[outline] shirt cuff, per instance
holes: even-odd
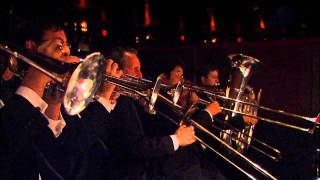
[[[110,113],[114,108],[116,104],[111,104],[110,101],[102,97],[98,97],[97,100],[99,103],[103,105],[106,110]]]
[[[1,99],[0,100],[0,110],[3,106],[4,108],[4,104],[5,105]]]
[[[212,114],[206,109],[205,110],[209,115],[211,119],[211,122],[215,121],[213,119],[213,118]]]
[[[177,135],[170,135],[170,137],[172,140],[174,148],[174,152],[175,151],[179,148],[179,141],[177,137],[175,136]]]

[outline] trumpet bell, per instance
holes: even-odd
[[[66,112],[70,115],[75,115],[81,112],[89,103],[93,101],[94,96],[98,90],[103,80],[104,74],[105,65],[104,60],[104,56],[98,52],[89,55],[84,59],[82,63],[81,62],[73,73],[68,83],[66,91],[63,102]]]

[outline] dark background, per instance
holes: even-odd
[[[320,37],[319,20],[320,16],[315,1],[295,1],[283,0],[275,1],[253,0],[242,0],[206,1],[200,0],[188,2],[180,0],[176,1],[170,0],[149,1],[149,7],[151,18],[151,26],[144,26],[144,19],[145,1],[140,0],[130,1],[114,1],[86,0],[87,6],[80,8],[80,1],[71,0],[43,1],[31,1],[3,1],[0,7],[0,38],[10,40],[15,38],[16,30],[31,19],[42,17],[56,17],[65,23],[73,49],[75,54],[82,55],[90,52],[79,52],[79,43],[84,36],[91,52],[97,50],[106,51],[112,47],[119,45],[132,46],[138,49],[138,54],[142,62],[142,70],[146,78],[153,79],[162,71],[161,69],[169,56],[176,55],[180,56],[186,65],[185,77],[193,82],[196,78],[196,73],[200,65],[208,63],[214,63],[222,69],[221,74],[222,84],[225,84],[228,78],[229,61],[226,56],[231,53],[243,53],[259,59],[264,65],[252,77],[249,84],[257,90],[262,89],[261,105],[291,112],[310,117],[315,117],[320,109],[320,65]],[[274,125],[260,121],[256,127],[255,136],[264,141],[278,148],[282,153],[283,158],[278,162],[274,162],[249,150],[248,156],[280,179],[314,179],[316,175],[315,163],[316,157],[315,151],[318,141],[314,135]],[[300,119],[272,114],[267,112],[259,111],[259,114],[277,120],[310,127],[311,123],[303,123]],[[210,13],[214,15],[217,30],[211,33],[209,27]],[[88,32],[79,31],[79,22],[87,20],[88,26]],[[265,20],[266,29],[259,29],[258,23],[261,16]],[[230,168],[228,173],[237,175],[237,170]],[[108,33],[105,38],[101,33],[101,29],[106,29]],[[148,34],[152,35],[149,41],[144,37]],[[181,35],[185,35],[185,41],[180,40]],[[216,38],[217,42],[211,43],[211,38]],[[105,20],[100,14],[105,11]],[[183,18],[183,29],[179,24]],[[235,40],[240,37],[241,43]],[[135,41],[139,36],[139,43]],[[74,26],[75,21],[78,25]]]
[[[14,30],[17,25],[21,25],[24,20],[38,18],[42,16],[58,18],[65,22],[75,43],[80,40],[80,36],[86,36],[95,47],[107,46],[121,43],[137,45],[141,46],[146,45],[173,45],[202,43],[204,39],[208,40],[213,36],[217,37],[218,42],[235,42],[237,37],[241,37],[243,41],[259,41],[265,39],[295,39],[309,37],[316,37],[320,36],[319,21],[320,13],[314,0],[298,0],[294,1],[286,0],[230,0],[218,1],[214,0],[210,1],[201,0],[193,1],[173,0],[149,1],[149,12],[152,23],[148,26],[144,26],[144,17],[146,0],[125,1],[123,0],[114,1],[104,0],[61,0],[49,1],[31,0],[27,1],[15,0],[11,1],[3,1],[0,7],[1,27],[2,25],[1,35],[8,37],[14,36]],[[84,20],[88,23],[88,32],[84,33],[80,31],[79,23]],[[216,27],[216,32],[210,32],[210,15],[214,15]],[[259,29],[259,21],[261,17],[264,21],[267,28],[263,30]],[[106,29],[108,33],[107,37],[102,37],[101,33],[101,29]],[[179,36],[185,34],[185,41],[181,42]],[[150,34],[151,38],[148,40],[144,39],[146,34]],[[135,43],[135,39],[138,35],[140,40],[138,44]],[[77,22],[77,30],[74,30],[74,23]]]

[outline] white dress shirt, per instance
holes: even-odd
[[[58,120],[53,120],[47,117],[49,123],[48,126],[51,130],[56,138],[58,138],[61,134],[63,129],[66,125],[66,123],[61,114],[60,115]]]
[[[100,97],[100,95],[97,99],[98,102],[104,106],[104,107],[109,113],[115,108],[116,104],[117,103],[113,103],[111,104],[110,100],[108,100],[103,97]]]
[[[4,108],[4,104],[5,105],[1,99],[0,100],[0,110],[3,106]]]
[[[48,106],[48,104],[36,93],[31,89],[25,86],[20,86],[15,93],[23,97],[27,100],[35,107],[39,108],[40,112],[45,116],[48,121],[48,126],[51,130],[56,138],[61,134],[63,129],[66,125],[65,121],[60,113],[59,120],[53,120],[47,117],[44,113],[46,110]]]
[[[31,89],[25,86],[20,86],[15,93],[23,97],[31,103],[34,107],[39,108],[40,112],[45,116],[48,121],[48,126],[52,131],[55,137],[57,138],[61,134],[63,129],[66,125],[65,121],[64,120],[61,115],[60,113],[60,117],[62,118],[58,118],[61,120],[52,120],[47,117],[44,113],[48,106],[48,104],[36,93]],[[42,179],[40,173],[39,174],[39,180],[41,180]]]
[[[16,94],[17,94],[23,97],[31,103],[34,107],[39,108],[40,112],[43,113],[44,113],[48,106],[48,104],[35,92],[31,89],[25,86],[21,86],[16,90]]]

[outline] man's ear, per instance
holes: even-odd
[[[32,49],[32,50],[36,49],[36,43],[35,42],[31,40],[27,40],[25,43],[25,47],[28,49]]]

